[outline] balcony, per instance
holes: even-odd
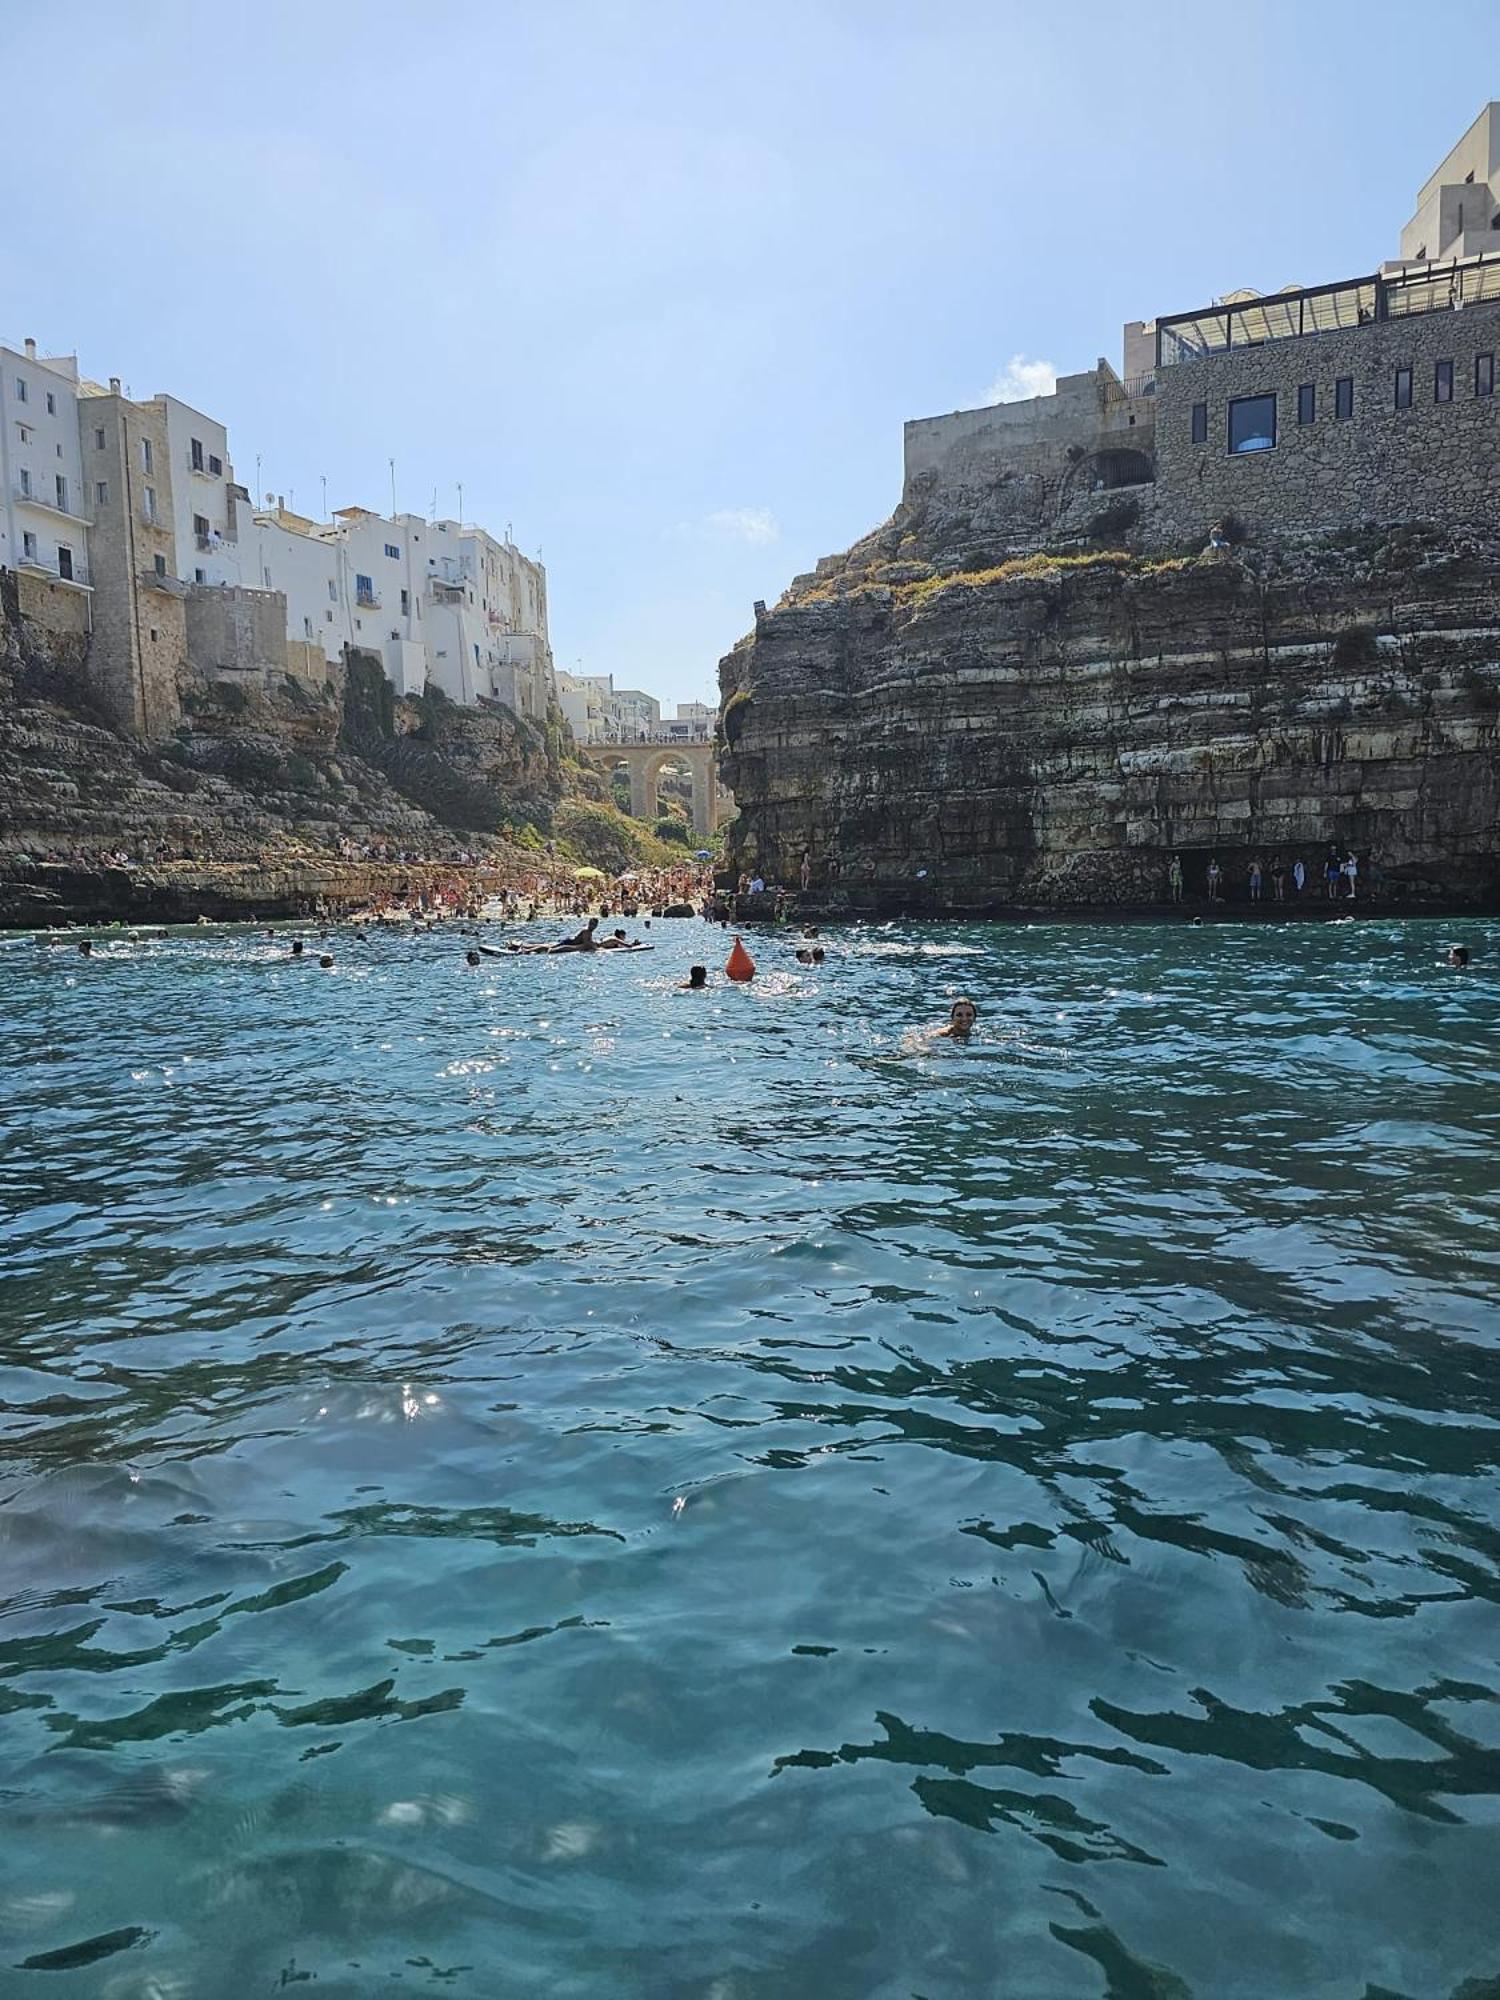
[[[64,574],[57,564],[44,562],[39,557],[23,557],[17,566],[19,570],[90,593],[93,587],[76,570],[70,575]]]
[[[92,520],[56,504],[55,500],[49,500],[34,492],[27,492],[17,485],[14,496],[16,503],[58,520],[86,528],[93,526]]]
[[[429,575],[428,581],[432,588],[434,596],[446,602],[461,601],[465,593],[465,584],[462,579],[444,576],[434,573]]]
[[[374,610],[381,608],[381,600],[379,594],[373,590],[361,590],[356,591],[355,603],[358,608]]]
[[[158,572],[153,568],[138,571],[138,580],[141,586],[174,598],[185,598],[188,593],[188,586],[186,582],[172,575]]]

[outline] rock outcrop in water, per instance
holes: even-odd
[[[1165,899],[1168,857],[1181,852],[1191,892],[1214,854],[1241,895],[1250,859],[1301,856],[1316,875],[1328,843],[1356,851],[1385,903],[1482,906],[1497,900],[1500,811],[1500,541],[1415,525],[1199,555],[1096,545],[1135,538],[1123,508],[1071,545],[1013,558],[980,518],[915,496],[878,532],[799,579],[721,664],[725,777],[739,804],[730,862],[794,884],[806,853],[815,896],[833,907],[896,910],[1148,905]]]

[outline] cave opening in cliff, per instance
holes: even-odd
[[[1093,453],[1084,468],[1089,489],[1097,492],[1154,483],[1154,464],[1151,456],[1141,450],[1129,448],[1114,448]]]

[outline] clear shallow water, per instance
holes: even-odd
[[[798,973],[787,942],[754,943],[771,978],[698,997],[672,991],[691,958],[724,954],[701,924],[656,923],[654,956],[462,967],[457,939],[341,939],[333,976],[244,931],[104,946],[94,963],[4,940],[0,1270],[0,1992],[142,2000],[282,1992],[766,1996],[1438,1997],[1500,1969],[1500,1534],[1498,925],[893,929],[843,933],[825,970]],[[910,1040],[960,990],[980,999],[984,1033],[968,1050]],[[1435,966],[1456,937],[1476,949],[1467,978]]]

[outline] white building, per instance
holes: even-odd
[[[27,339],[20,351],[0,345],[0,566],[38,569],[84,590],[89,584],[88,541],[91,496],[86,489],[78,420],[79,376],[76,357],[39,357],[35,341]]]
[[[1401,232],[1400,257],[1403,261],[1443,261],[1500,250],[1500,103],[1490,102],[1419,192],[1415,213]]]

